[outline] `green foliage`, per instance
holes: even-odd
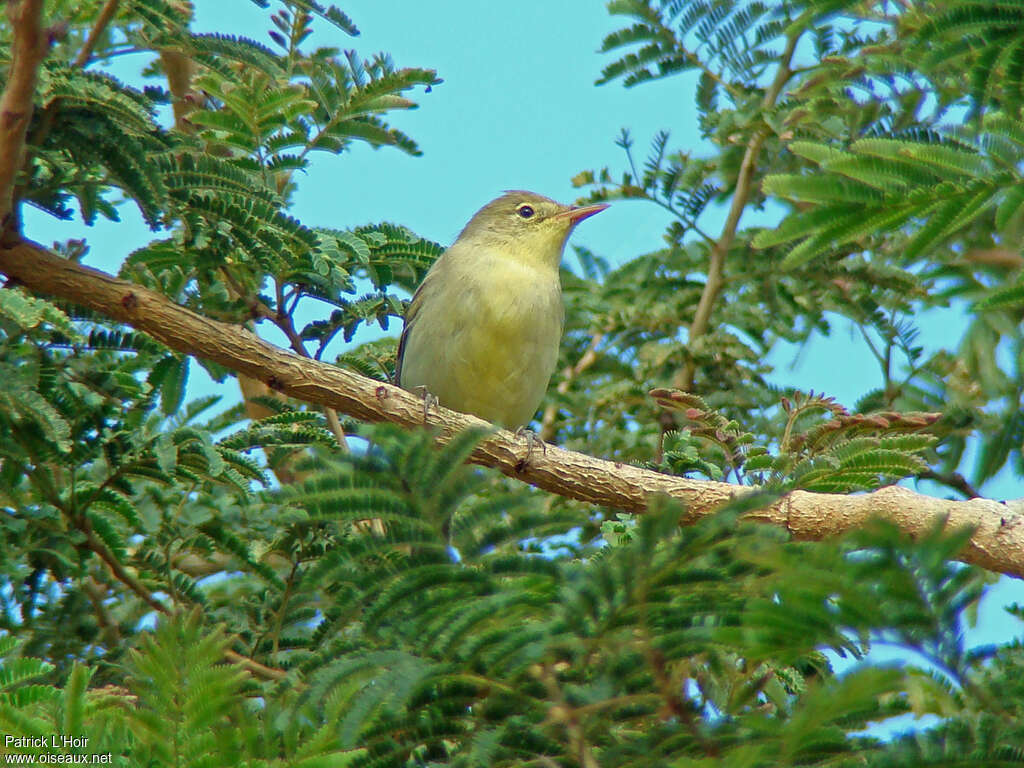
[[[661,406],[677,412],[679,421],[687,427],[684,433],[668,432],[664,438],[662,463],[652,468],[679,474],[697,469],[713,480],[724,479],[719,466],[726,465],[739,481],[754,476],[760,486],[839,493],[876,488],[919,474],[928,466],[923,454],[934,446],[936,437],[921,433],[938,419],[940,414],[884,412],[851,415],[831,398],[810,394],[795,393],[794,399],[782,397],[782,408],[788,417],[775,456],[756,442],[756,437],[711,408],[701,397],[676,390],[654,389],[650,394]],[[820,412],[829,420],[817,422],[808,417]]]
[[[70,217],[73,199],[88,224],[100,215],[117,220],[113,199],[120,195],[134,202],[152,228],[171,228],[172,235],[134,253],[124,266],[124,275],[213,312],[238,318],[265,317],[295,332],[293,317],[304,298],[326,301],[337,309],[331,323],[349,334],[370,319],[387,328],[389,316],[401,314],[398,299],[389,296],[374,310],[340,297],[357,292],[356,279],[367,277],[380,289],[395,281],[394,270],[403,271],[399,284],[415,284],[440,250],[404,229],[387,224],[345,232],[313,231],[286,213],[294,173],[306,168],[313,152],[343,153],[355,140],[419,154],[414,142],[383,120],[387,113],[416,106],[403,93],[439,82],[432,70],[397,68],[385,54],[366,61],[332,48],[302,49],[318,16],[353,34],[356,30],[338,9],[313,3],[291,3],[274,14],[274,48],[234,36],[189,34],[186,17],[175,7],[154,1],[133,3],[94,57],[116,54],[119,36],[146,49],[157,45],[166,69],[168,52],[187,57],[196,69],[189,93],[170,94],[156,87],[140,91],[103,75],[51,58],[43,70],[40,91],[41,117],[29,135],[33,146],[22,199],[62,218]],[[188,103],[173,129],[162,125],[157,110],[171,98]],[[263,315],[252,307],[266,280],[275,286]],[[0,68],[9,66],[9,52],[0,53]],[[299,337],[316,338],[315,332],[298,330]]]
[[[654,445],[674,469],[727,478],[736,472],[730,448],[719,451],[711,468],[691,437],[665,439],[685,424],[651,406],[648,390],[685,388],[768,451],[788,426],[782,397],[763,362],[781,340],[799,345],[849,322],[859,331],[879,363],[879,388],[856,405],[862,413],[915,412],[944,414],[933,430],[941,439],[928,451],[929,476],[948,479],[956,489],[970,433],[981,436],[981,460],[965,472],[977,486],[1009,464],[1020,472],[1022,378],[1017,362],[1022,343],[1018,312],[1022,186],[1019,79],[1013,64],[1019,31],[1014,4],[957,2],[887,13],[875,6],[818,0],[775,5],[752,2],[647,2],[628,0],[609,4],[611,14],[627,18],[630,25],[606,37],[603,49],[617,56],[598,82],[621,79],[628,86],[691,71],[696,74],[695,114],[707,143],[700,149],[675,150],[666,131],[655,134],[645,160],[636,156],[634,138],[626,131],[616,142],[624,154],[624,169],[585,170],[573,179],[592,201],[641,198],[671,214],[663,249],[632,259],[613,271],[569,283],[569,329],[562,370],[571,371],[551,433],[564,443],[635,461],[648,461]],[[917,338],[917,317],[951,302],[970,302],[975,308],[966,334],[927,356]],[[727,216],[738,199],[748,211],[773,201],[789,212],[778,225],[745,227]],[[713,298],[707,329],[692,341],[679,332],[708,294]],[[905,454],[875,467],[913,476],[922,469]],[[708,263],[720,257],[724,265],[721,287],[705,288]],[[744,156],[757,156],[749,178],[743,177]],[[778,466],[788,478],[802,458]],[[966,98],[981,77],[988,85]],[[817,469],[843,464],[836,456]]]
[[[1024,11],[1018,3],[1002,0],[960,0],[941,9],[935,14],[915,16],[909,24],[922,26],[914,32],[921,52],[926,52],[925,67],[967,67],[974,113],[979,114],[990,104],[997,103],[1010,114],[1018,115],[1024,92],[1024,41],[1020,36],[1020,25],[1024,18]]]
[[[85,691],[78,666],[63,691],[26,682],[48,672],[42,661],[4,657],[8,690],[26,692],[0,705],[0,715],[28,735],[43,734],[76,697],[76,731],[124,758],[125,765],[170,764],[213,756],[216,765],[242,765],[245,759],[298,760],[320,755],[318,764],[399,765],[418,758],[459,765],[509,765],[540,758],[573,762],[582,753],[604,765],[633,765],[655,753],[693,761],[712,753],[724,764],[824,764],[847,759],[887,765],[891,751],[859,735],[870,721],[906,712],[945,715],[983,705],[1004,731],[1016,729],[1005,699],[994,699],[992,662],[964,653],[959,614],[980,595],[984,574],[948,564],[964,538],[935,535],[913,545],[890,528],[878,527],[828,546],[787,543],[775,530],[740,521],[728,510],[693,527],[678,528],[678,508],[666,507],[640,518],[629,537],[587,559],[541,558],[503,547],[454,560],[443,545],[444,525],[431,530],[428,518],[397,511],[423,497],[415,492],[396,504],[383,536],[341,535],[319,540],[333,566],[326,582],[319,566],[294,564],[272,641],[295,664],[284,680],[255,687],[239,667],[221,661],[230,639],[220,629],[204,627],[199,610],[160,623],[127,658],[125,688]],[[380,462],[426,462],[434,499],[421,502],[436,512],[445,495],[458,505],[450,541],[460,543],[468,526],[459,495],[479,489],[481,473],[457,466],[474,435],[436,455],[420,437],[390,432],[382,436]],[[836,678],[818,649],[860,654],[875,637],[914,649],[941,666],[943,675],[866,666]],[[309,632],[309,616],[293,625],[312,584],[333,584],[332,591],[315,596],[332,630]],[[966,720],[960,730],[979,760],[996,758],[1006,742],[984,742]],[[999,652],[995,663],[1011,668],[1022,663],[1019,647]],[[357,502],[335,522],[385,507]],[[258,691],[266,703],[257,706],[249,697]],[[898,630],[885,617],[902,616]]]
[[[845,248],[864,250],[868,236],[878,234],[882,236],[911,222],[922,224],[905,240],[903,257],[908,264],[954,235],[964,233],[977,218],[996,211],[997,234],[1011,234],[1004,227],[1020,226],[1020,202],[1014,192],[1023,182],[1016,169],[1022,158],[1024,126],[999,118],[988,121],[990,132],[977,137],[976,145],[999,153],[989,158],[962,141],[926,136],[917,141],[873,138],[855,140],[845,152],[823,144],[800,142],[790,144],[790,150],[818,166],[810,175],[775,175],[766,179],[764,190],[779,197],[815,206],[805,213],[791,215],[779,229],[759,233],[753,244],[762,248],[801,240],[782,263],[787,268]]]
[[[581,247],[564,273],[567,335],[541,426],[550,442],[665,472],[760,486],[700,523],[659,498],[637,517],[549,496],[464,462],[484,433],[465,432],[438,449],[430,431],[355,424],[287,400],[240,376],[245,404],[187,398],[191,362],[142,334],[5,284],[0,299],[0,724],[25,742],[0,744],[5,757],[109,753],[120,765],[401,766],[899,766],[1006,765],[1024,762],[1024,651],[1019,641],[976,650],[963,637],[991,575],[953,561],[971,532],[935,529],[915,542],[878,521],[842,538],[805,544],[745,517],[795,488],[843,494],[926,477],[963,496],[975,490],[959,473],[971,435],[982,434],[973,482],[1022,466],[1021,273],[1024,38],[1015,3],[966,0],[916,5],[840,1],[612,0],[610,14],[628,21],[601,46],[614,56],[598,80],[631,86],[688,73],[704,145],[681,150],[660,130],[641,160],[628,130],[617,139],[622,167],[582,171],[574,181],[593,200],[647,200],[671,215],[662,248],[616,265]],[[408,295],[443,249],[395,223],[332,229],[294,218],[293,192],[317,152],[344,153],[357,141],[418,155],[416,143],[388,122],[439,81],[432,70],[396,67],[386,53],[369,59],[311,42],[359,32],[341,9],[307,0],[273,2],[267,41],[191,32],[188,2],[130,0],[96,36],[85,68],[75,62],[105,3],[55,1],[46,10],[69,27],[43,66],[17,198],[61,218],[117,219],[121,200],[137,205],[155,238],[125,259],[120,274],[203,314],[244,325],[272,324],[293,351],[387,382],[394,372],[395,336],[366,341],[370,324],[390,333]],[[839,321],[860,332],[878,363],[878,385],[848,410],[829,396],[773,385],[772,351],[831,333]],[[929,354],[918,337],[918,318],[952,304],[970,319],[964,336]],[[123,83],[90,67],[129,51],[146,52],[145,83]],[[936,716],[936,725],[880,742],[872,725],[902,716]],[[888,668],[864,660],[875,644],[900,647],[908,662]],[[10,69],[10,29],[0,24],[0,80]],[[86,750],[43,742],[56,732],[90,740]],[[54,245],[69,260],[84,257],[85,242]],[[786,210],[777,227],[753,212]],[[700,306],[709,308],[706,331],[691,323]],[[222,383],[231,372],[203,362]]]

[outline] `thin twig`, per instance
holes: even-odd
[[[81,586],[83,591],[89,599],[93,606],[99,628],[105,639],[110,643],[115,644],[121,642],[121,634],[117,624],[110,615],[104,603],[107,597],[105,586],[100,584],[93,576],[89,575],[82,579]]]
[[[940,473],[930,469],[926,469],[917,473],[916,477],[920,479],[929,480],[945,485],[961,493],[965,499],[979,498],[981,494],[971,483],[958,472],[944,473]]]
[[[544,685],[553,704],[549,710],[549,718],[553,721],[563,725],[569,738],[570,746],[570,752],[583,768],[599,768],[599,765],[587,740],[585,732],[578,716],[578,712],[567,701],[558,682],[555,670],[550,664],[544,664],[541,673],[541,680]]]
[[[86,530],[86,546],[100,558],[114,577],[125,585],[153,609],[164,615],[170,616],[174,613],[160,601],[156,599],[140,580],[128,571],[92,530]],[[259,677],[278,680],[286,676],[286,671],[269,667],[228,649],[224,655],[229,660],[240,665]]]
[[[716,241],[699,226],[696,221],[677,209],[670,201],[660,199],[656,195],[646,197],[681,220],[685,226],[699,236],[709,245],[713,245]]]
[[[598,360],[597,348],[604,338],[604,332],[594,334],[587,348],[575,365],[567,366],[563,372],[563,378],[556,387],[556,391],[562,395],[567,393],[575,380]],[[555,425],[558,409],[556,404],[552,403],[546,407],[542,419],[542,426],[540,437],[543,441],[549,442],[554,438]]]
[[[756,129],[748,142],[741,164],[729,212],[721,234],[711,251],[706,282],[690,325],[687,344],[691,352],[690,358],[674,378],[673,386],[684,391],[692,390],[696,368],[692,352],[696,341],[707,334],[713,307],[724,285],[724,263],[729,250],[735,239],[740,219],[747,206],[753,185],[754,174],[762,146],[770,131],[766,125]],[[788,35],[786,46],[781,56],[777,72],[763,99],[763,109],[768,110],[775,104],[785,84],[791,75],[790,66],[801,32],[795,32]]]
[[[858,322],[857,326],[869,350],[880,366],[884,366],[885,361],[883,356],[877,349],[863,325]]]
[[[272,647],[272,653],[275,657],[279,650],[279,645],[280,635],[283,625],[285,613],[295,585],[296,576],[299,566],[298,558],[292,563],[292,567],[286,581],[286,587],[281,599],[281,603],[274,620],[274,625],[271,633]]]
[[[656,188],[653,194],[648,194],[645,187],[640,186],[643,182],[642,178],[639,173],[629,145],[625,145],[624,148],[631,171],[638,186],[644,193],[644,199],[650,200],[676,217],[690,230],[694,232],[712,246],[715,244],[715,240],[698,226],[695,220],[676,208],[672,203],[671,196],[667,195],[665,200],[658,198]]]
[[[250,658],[229,649],[224,652],[224,657],[230,661],[241,666],[254,675],[265,679],[278,680],[285,678],[287,674],[284,670],[271,667],[262,664]]]
[[[100,37],[116,13],[119,5],[119,0],[107,0],[100,12],[94,25],[91,29],[83,45],[72,65],[79,68],[85,68],[89,62]]]
[[[348,446],[346,433],[336,410],[329,407],[324,407],[323,412],[329,428],[337,440],[339,448],[347,452]]]
[[[105,544],[92,530],[86,530],[86,546],[102,560],[115,578],[130,589],[148,605],[155,610],[165,615],[172,615],[172,611],[154,596],[137,577],[130,573]]]
[[[728,92],[734,103],[739,104],[743,99],[745,95],[742,90],[742,86],[730,82],[706,65],[697,53],[683,48],[684,55],[688,62],[710,78],[714,82]]]
[[[1024,266],[1024,257],[1016,251],[1010,248],[975,248],[966,251],[963,255],[963,259],[968,262],[984,266],[993,266],[1011,270],[1016,270]]]
[[[244,299],[247,303],[254,316],[269,320],[282,331],[288,340],[291,348],[299,356],[312,359],[301,338],[295,328],[291,316],[281,311],[276,312],[255,296],[249,296],[227,268],[221,268],[221,273],[225,278],[233,292],[239,297]],[[321,409],[329,427],[337,442],[340,449],[344,451],[348,449],[347,437],[336,410],[324,405]],[[282,297],[280,286],[277,291],[279,302]]]
[[[272,321],[286,336],[293,351],[300,356],[311,360],[310,355],[296,329],[291,316],[282,312],[275,312],[259,299],[253,298],[251,306],[262,316]],[[348,446],[346,434],[335,409],[324,406],[322,410],[329,427],[335,437],[340,449],[347,452]]]

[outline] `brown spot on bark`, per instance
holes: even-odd
[[[22,111],[14,111],[8,110],[3,112],[2,118],[4,129],[11,129],[15,124],[19,122],[25,117],[26,113]]]
[[[65,20],[61,20],[45,30],[47,45],[49,47],[60,41],[64,40],[67,36],[69,28],[69,23]]]
[[[134,310],[138,305],[138,300],[136,296],[133,292],[129,292],[124,294],[121,300],[121,303],[124,308],[128,310]]]

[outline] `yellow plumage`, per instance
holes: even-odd
[[[607,206],[573,208],[529,192],[509,192],[478,211],[454,243],[433,265],[411,301],[398,351],[398,379],[403,388],[424,387],[443,405],[509,428],[523,426],[531,419],[542,399],[557,361],[563,321],[559,267],[563,246],[574,224]]]

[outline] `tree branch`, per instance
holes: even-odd
[[[687,347],[692,350],[694,343],[708,332],[711,314],[715,303],[724,285],[724,262],[730,248],[735,239],[740,219],[747,205],[753,184],[754,174],[762,146],[769,133],[766,125],[756,128],[747,145],[737,178],[729,212],[721,233],[711,250],[707,278],[688,332]],[[790,66],[801,32],[794,32],[789,35],[774,78],[766,91],[762,104],[764,110],[768,110],[775,104],[782,89],[792,73]],[[691,357],[673,379],[673,386],[687,392],[692,390],[697,366]]]
[[[109,570],[112,576],[130,589],[141,599],[154,610],[163,615],[173,615],[173,611],[153,595],[140,580],[130,573],[92,529],[83,529],[86,536],[86,547],[100,558]],[[269,667],[232,650],[226,650],[224,655],[228,660],[238,664],[254,675],[267,679],[281,680],[288,674],[283,670]]]
[[[969,499],[978,497],[981,494],[958,472],[941,473],[928,469],[917,473],[916,478],[935,481],[961,493],[964,498]]]
[[[262,664],[250,658],[229,649],[224,652],[224,657],[230,661],[239,665],[251,673],[255,676],[265,679],[274,680],[280,680],[285,678],[287,674],[284,670],[270,667]]]
[[[973,248],[963,253],[963,259],[967,262],[984,266],[994,266],[1010,270],[1020,269],[1024,264],[1024,257],[1017,251],[1010,248]]]
[[[248,295],[244,289],[233,277],[228,268],[221,268],[220,272],[228,282],[230,290],[248,304],[251,312],[258,317],[270,320],[286,336],[292,349],[297,355],[307,358],[311,357],[296,330],[291,316],[283,311],[280,289],[278,293],[278,312],[274,311],[256,296]],[[342,451],[348,452],[348,445],[346,435],[336,411],[324,405],[321,409],[329,428]],[[245,392],[243,387],[243,397]]]
[[[548,721],[560,724],[564,727],[570,743],[570,754],[574,756],[581,768],[599,768],[599,765],[589,744],[583,727],[578,716],[578,711],[567,701],[559,683],[556,673],[551,664],[544,664],[537,673],[545,687],[552,702],[548,712]]]
[[[9,230],[16,230],[14,190],[18,173],[22,166],[26,135],[33,109],[33,103],[39,67],[49,48],[48,36],[42,26],[43,0],[7,0],[7,16],[13,32],[12,59],[7,82],[0,100],[0,225],[3,229],[2,235],[7,236]]]
[[[107,0],[89,33],[81,49],[73,62],[73,66],[83,70],[89,63],[100,37],[116,13],[120,0]],[[42,146],[53,127],[61,100],[57,98],[50,101],[42,110],[31,135],[28,139],[28,143],[36,147]],[[24,155],[22,162],[23,169],[27,171],[28,167],[31,162],[31,155]],[[16,186],[14,195],[17,197],[24,192],[20,186]]]
[[[71,301],[144,332],[176,351],[210,360],[262,381],[273,389],[303,401],[329,407],[363,421],[395,423],[410,428],[424,424],[422,399],[397,387],[275,347],[244,328],[208,318],[177,305],[159,293],[58,256],[27,240],[13,246],[0,248],[0,271],[34,292]],[[749,516],[756,520],[785,527],[798,540],[819,540],[858,528],[874,517],[885,518],[913,537],[927,535],[937,521],[944,520],[947,528],[975,527],[975,533],[959,556],[963,561],[1012,575],[1024,576],[1024,500],[1008,503],[982,499],[955,501],[931,498],[894,485],[868,494],[850,496],[794,491]],[[525,462],[526,442],[510,431],[499,430],[479,443],[469,460],[563,497],[637,513],[644,511],[652,495],[664,494],[687,506],[681,522],[691,525],[738,495],[755,490],[721,482],[703,481],[668,475],[553,447]],[[444,443],[467,428],[489,426],[478,418],[439,407],[430,413],[430,424],[438,429],[438,440]]]
[[[99,537],[91,529],[82,529],[86,536],[86,546],[104,562],[113,577],[133,591],[142,600],[154,610],[165,615],[169,615],[173,612],[153,595],[140,580],[130,573]]]
[[[94,25],[91,29],[82,47],[74,61],[74,67],[84,68],[89,62],[100,37],[116,13],[120,0],[107,0],[100,12]]]
[[[98,627],[105,640],[111,643],[120,643],[121,635],[118,625],[109,614],[105,605],[107,597],[107,591],[105,585],[101,585],[92,575],[87,575],[81,579],[81,588],[92,604]]]

